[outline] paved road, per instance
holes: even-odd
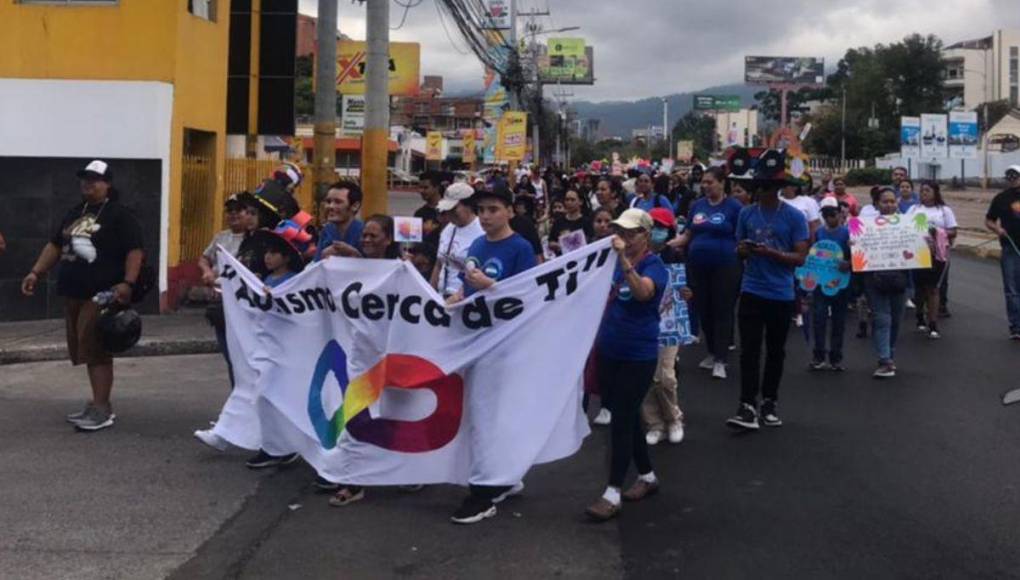
[[[219,455],[192,442],[189,432],[213,416],[224,396],[222,363],[214,356],[124,360],[116,429],[88,436],[72,433],[59,416],[80,401],[82,376],[60,363],[6,366],[0,384],[0,570],[2,578],[423,578],[1004,578],[1020,576],[1018,543],[1020,408],[1001,408],[997,395],[1016,385],[1018,345],[1006,342],[1002,302],[995,265],[960,259],[953,264],[951,319],[944,324],[946,337],[937,343],[907,332],[897,354],[902,376],[885,383],[869,378],[875,360],[866,342],[849,338],[846,375],[814,375],[804,370],[809,354],[802,337],[792,335],[781,406],[785,427],[748,436],[732,435],[721,422],[735,408],[737,381],[714,382],[694,369],[701,351],[683,352],[681,386],[690,437],[680,447],[658,446],[652,454],[665,489],[659,496],[628,508],[618,521],[598,526],[585,522],[580,512],[603,487],[606,433],[597,430],[577,456],[529,473],[525,496],[508,502],[496,519],[465,529],[445,522],[463,492],[443,485],[412,494],[390,489],[372,490],[367,500],[344,509],[331,508],[308,485],[313,474],[304,466],[258,475],[242,468],[243,453]]]

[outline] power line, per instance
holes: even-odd
[[[424,0],[413,1],[405,3],[398,0],[393,0],[395,4],[405,9],[399,24],[395,27],[390,27],[390,30],[400,30],[406,22],[409,13],[411,9],[420,5]]]

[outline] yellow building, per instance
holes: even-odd
[[[173,302],[175,267],[196,257],[195,248],[206,242],[221,220],[225,148],[230,0],[0,0],[0,22],[4,23],[0,47],[0,159],[15,167],[26,166],[53,172],[52,199],[43,199],[37,190],[0,192],[3,197],[33,198],[53,206],[51,216],[67,210],[76,191],[72,168],[97,157],[110,161],[117,186],[144,223],[149,261],[155,265],[154,247],[158,249],[162,303]]]

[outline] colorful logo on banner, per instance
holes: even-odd
[[[659,342],[660,346],[684,346],[692,343],[695,338],[691,335],[688,305],[682,295],[682,289],[687,285],[685,265],[681,264],[667,264],[667,269],[670,277],[669,286],[663,296],[660,306],[660,327]]]
[[[420,44],[414,43],[390,42],[389,47],[389,75],[388,94],[392,96],[413,96],[418,94],[420,70]],[[366,75],[367,45],[365,41],[339,40],[337,44],[337,91],[344,95],[363,95],[366,91]]]
[[[839,268],[844,259],[843,248],[837,243],[830,240],[822,240],[812,246],[806,259],[804,266],[797,268],[795,273],[802,289],[810,293],[819,287],[826,296],[834,296],[849,285],[851,276],[849,271],[843,272]]]
[[[927,215],[921,212],[902,215],[875,216],[866,218],[856,217],[850,219],[848,223],[853,251],[852,266],[854,272],[912,269],[923,269],[932,267],[931,251],[926,240],[929,226]]]
[[[463,412],[464,383],[460,375],[446,374],[430,361],[413,355],[389,354],[361,376],[348,381],[346,353],[336,341],[330,341],[319,357],[310,386],[308,398],[308,415],[322,445],[326,450],[335,448],[338,439],[345,430],[355,439],[387,450],[408,453],[423,453],[440,449],[452,441],[459,431]],[[371,418],[369,407],[380,398],[385,387],[412,390],[427,389],[437,397],[435,411],[427,417],[418,421]],[[342,403],[330,419],[325,415],[322,393],[327,377],[331,372],[335,378],[342,392]]]

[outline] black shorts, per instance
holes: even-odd
[[[948,263],[932,259],[932,268],[915,270],[913,272],[915,287],[921,289],[931,289],[935,287],[939,284],[946,269]]]

